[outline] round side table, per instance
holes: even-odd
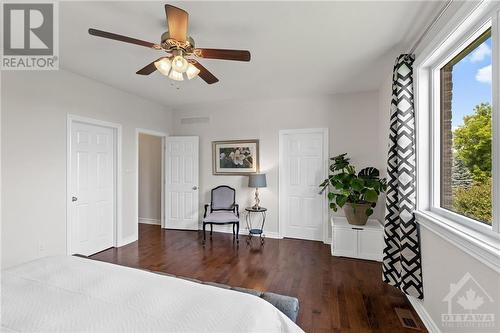
[[[264,239],[265,235],[263,233],[264,224],[265,224],[267,208],[261,207],[255,209],[252,207],[245,207],[246,215],[246,223],[249,234],[247,240],[247,244],[251,244],[250,243],[253,237],[258,235],[260,240],[262,246],[264,243]],[[252,215],[253,213],[261,214],[261,218],[262,218],[260,226],[258,224],[255,228],[252,223]]]

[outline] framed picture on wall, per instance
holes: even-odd
[[[246,175],[259,172],[259,140],[231,140],[229,141],[216,141],[212,142],[213,158],[213,175]]]

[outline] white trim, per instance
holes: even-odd
[[[408,295],[406,295],[406,296],[408,300],[411,304],[418,315],[425,326],[429,333],[440,333],[441,331],[439,327],[434,321],[430,315],[425,308],[422,301],[412,296]]]
[[[500,235],[498,234],[500,226],[500,179],[496,176],[500,167],[499,141],[500,127],[498,104],[499,97],[498,76],[498,48],[499,34],[498,19],[500,3],[486,0],[479,3],[462,3],[456,13],[436,35],[434,39],[418,55],[416,64],[415,79],[417,140],[417,209],[421,216],[433,216],[425,221],[438,221],[433,230],[442,230],[441,226],[448,226],[458,224],[463,224],[452,229],[461,231],[453,235],[461,238],[460,244],[469,243],[467,236],[482,233],[483,243],[492,239],[491,247],[495,248]],[[440,145],[439,130],[439,85],[435,82],[439,78],[438,68],[486,29],[489,23],[492,27],[493,49],[493,72],[492,104],[493,108],[493,143],[492,152],[493,196],[493,222],[491,227],[447,210],[440,207],[439,200],[439,190],[440,171],[438,162],[440,157],[439,149]]]
[[[117,247],[121,247],[129,244],[134,242],[138,240],[138,236],[139,235],[136,234],[126,237],[123,238],[118,242]]]
[[[497,56],[492,56],[492,138],[492,175],[496,175],[493,180],[492,193],[492,216],[493,220],[492,227],[492,231],[496,233],[500,233],[500,179],[496,179],[500,174],[500,110],[499,106],[500,100],[500,64],[499,59],[500,49],[499,45],[500,39],[500,7],[492,18],[492,54]]]
[[[142,217],[139,217],[139,134],[146,134],[158,137],[160,137],[162,141],[161,146],[161,205],[160,224],[163,229],[165,226],[165,189],[165,160],[166,156],[165,152],[166,144],[166,138],[168,137],[168,133],[159,131],[141,128],[135,128],[135,140],[136,152],[135,156],[136,160],[136,194],[135,198],[136,212],[136,218],[137,224],[136,228],[138,234],[139,223],[144,223],[140,221]]]
[[[71,214],[71,199],[72,195],[71,190],[71,142],[72,126],[73,122],[78,122],[98,126],[112,128],[114,132],[115,145],[114,149],[115,153],[114,196],[115,205],[114,210],[113,233],[113,244],[116,248],[123,240],[120,238],[122,227],[122,194],[122,128],[121,124],[109,122],[91,118],[68,114],[67,117],[67,134],[66,143],[67,147],[66,166],[66,226],[66,252],[69,256],[73,254],[71,240],[72,227]]]
[[[492,226],[478,221],[465,216],[443,208],[433,206],[430,210],[433,214],[439,215],[446,220],[451,220],[461,224],[466,227],[478,232],[488,235],[492,237],[495,237],[500,239],[500,235],[492,231]]]
[[[279,134],[281,135],[290,134],[305,134],[317,132],[321,132],[325,133],[326,131],[327,135],[329,130],[328,128],[302,128],[298,129],[285,129],[279,130]]]
[[[154,225],[160,225],[161,227],[161,219],[144,218],[140,217],[139,218],[139,223]]]
[[[418,55],[414,64],[415,68],[428,66],[431,63],[436,63],[439,56],[439,50],[443,48],[450,48],[455,43],[456,37],[454,36],[464,34],[467,30],[466,25],[470,24],[470,22],[489,10],[492,3],[487,0],[476,2],[469,1],[461,2],[455,2],[455,6],[460,6],[452,18],[447,20],[446,25],[438,31],[433,31],[435,37],[424,47],[419,47],[415,53]]]
[[[431,111],[432,117],[431,121],[432,127],[432,150],[431,165],[432,171],[430,201],[430,210],[441,215],[447,219],[451,219],[478,231],[488,233],[492,231],[492,227],[456,213],[450,211],[441,207],[440,202],[441,164],[440,166],[441,154],[440,148],[441,146],[440,134],[441,130],[440,116],[441,118],[440,93],[440,69],[471,43],[487,30],[493,27],[490,16],[486,15],[473,24],[472,33],[464,33],[455,39],[458,40],[451,49],[444,49],[439,51],[440,60],[431,65],[432,106]],[[493,221],[497,220],[494,215]],[[493,155],[496,155],[493,149]]]
[[[279,222],[278,226],[279,232],[278,231],[279,238],[284,238],[284,223],[283,218],[284,214],[283,209],[285,208],[284,199],[281,193],[283,193],[283,187],[284,181],[282,177],[282,169],[284,165],[284,135],[295,134],[314,133],[321,132],[323,135],[323,149],[324,167],[325,173],[323,179],[328,178],[329,144],[329,128],[305,128],[303,129],[285,129],[279,131],[279,160],[278,164],[279,184],[278,188],[279,202],[279,212],[278,216]],[[322,240],[324,244],[330,244],[331,240],[328,236],[329,207],[326,193],[324,193],[325,208],[323,214],[323,231]],[[318,188],[319,190],[319,183]]]
[[[474,231],[461,224],[451,220],[447,220],[438,215],[428,211],[426,212],[416,211],[415,213],[417,222],[423,227],[449,242],[463,251],[467,254],[473,257],[497,272],[500,273],[500,241],[495,237],[488,236],[483,233]]]

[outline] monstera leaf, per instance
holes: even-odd
[[[363,196],[365,201],[370,203],[374,203],[377,202],[378,198],[378,194],[375,190],[371,189],[367,189]]]
[[[357,179],[353,179],[351,183],[351,186],[354,191],[361,192],[363,189],[365,184],[364,180],[360,178],[355,178]]]
[[[368,167],[363,169],[358,173],[358,177],[366,179],[379,179],[380,174],[379,170],[373,167]]]

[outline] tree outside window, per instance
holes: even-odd
[[[491,66],[491,32],[489,29],[469,45],[458,55],[441,68],[441,207],[470,218],[491,225],[492,221],[492,150]]]

